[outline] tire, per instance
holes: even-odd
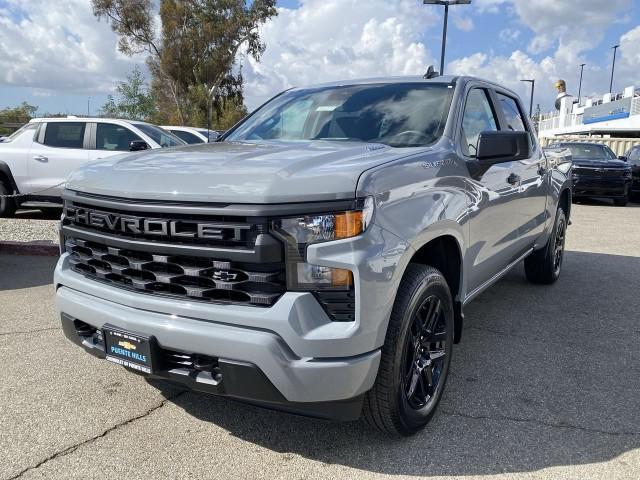
[[[559,278],[563,261],[566,236],[567,221],[565,213],[562,208],[558,208],[556,214],[553,231],[549,238],[545,247],[539,250],[534,252],[525,259],[525,272],[528,280],[533,283],[540,284],[552,284]]]
[[[447,380],[452,352],[454,324],[454,312],[450,290],[444,277],[439,271],[429,266],[410,264],[400,285],[390,318],[377,377],[373,388],[366,394],[363,408],[365,421],[385,434],[396,436],[409,436],[421,430],[431,419],[442,396]]]
[[[16,211],[17,207],[15,200],[12,198],[4,198],[0,197],[0,217],[6,218],[13,217]],[[6,182],[0,179],[0,195],[9,195],[13,193],[13,192]]]
[[[628,194],[627,196],[626,196],[619,198],[615,198],[614,201],[615,206],[623,207],[627,205],[629,200]]]

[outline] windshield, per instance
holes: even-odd
[[[154,141],[162,147],[170,147],[184,145],[187,143],[185,142],[173,134],[154,125],[141,123],[136,123],[135,126]]]
[[[24,132],[28,130],[33,130],[35,134],[35,130],[37,129],[38,125],[37,123],[27,123],[21,127],[13,133],[7,137],[0,135],[3,139],[2,142],[4,143],[8,143],[12,141],[18,137]]]
[[[374,142],[396,147],[411,147],[428,145],[437,140],[442,134],[451,102],[453,87],[448,84],[406,83],[323,87],[289,91],[270,101],[251,116],[226,138],[227,141],[274,140],[296,141],[301,140],[320,140]]]
[[[570,150],[574,158],[579,158],[585,160],[614,160],[617,158],[610,149],[604,146],[598,145],[572,144],[560,144],[560,148],[566,148]]]

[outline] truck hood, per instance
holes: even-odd
[[[358,180],[363,171],[376,166],[414,153],[417,149],[394,148],[379,144],[327,141],[291,142],[222,142],[123,154],[85,165],[70,175],[66,187],[71,190],[100,195],[135,199],[237,203],[279,203],[332,200],[354,198]]]

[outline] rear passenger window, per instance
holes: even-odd
[[[82,149],[83,147],[86,124],[85,122],[58,122],[54,123],[47,123],[44,140],[44,144],[51,147],[66,148]]]
[[[467,156],[476,156],[478,138],[481,132],[486,131],[497,131],[497,122],[486,93],[484,90],[476,88],[470,91],[467,97],[463,118],[462,127],[462,147],[463,153]]]
[[[188,144],[194,144],[203,143],[205,142],[193,133],[180,130],[170,130],[170,132],[177,136]]]
[[[122,151],[129,151],[131,142],[135,140],[141,140],[141,138],[130,130],[125,127],[119,125],[106,123],[98,123],[96,127],[96,149],[99,150]]]
[[[506,96],[500,93],[496,93],[497,97],[507,123],[507,129],[514,131],[527,131],[524,121],[517,103],[513,98]]]

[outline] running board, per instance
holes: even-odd
[[[531,248],[522,255],[512,262],[499,272],[484,283],[475,289],[469,294],[465,298],[463,305],[465,305],[470,302],[473,298],[486,289],[495,283],[513,268],[531,254],[535,249]]]

